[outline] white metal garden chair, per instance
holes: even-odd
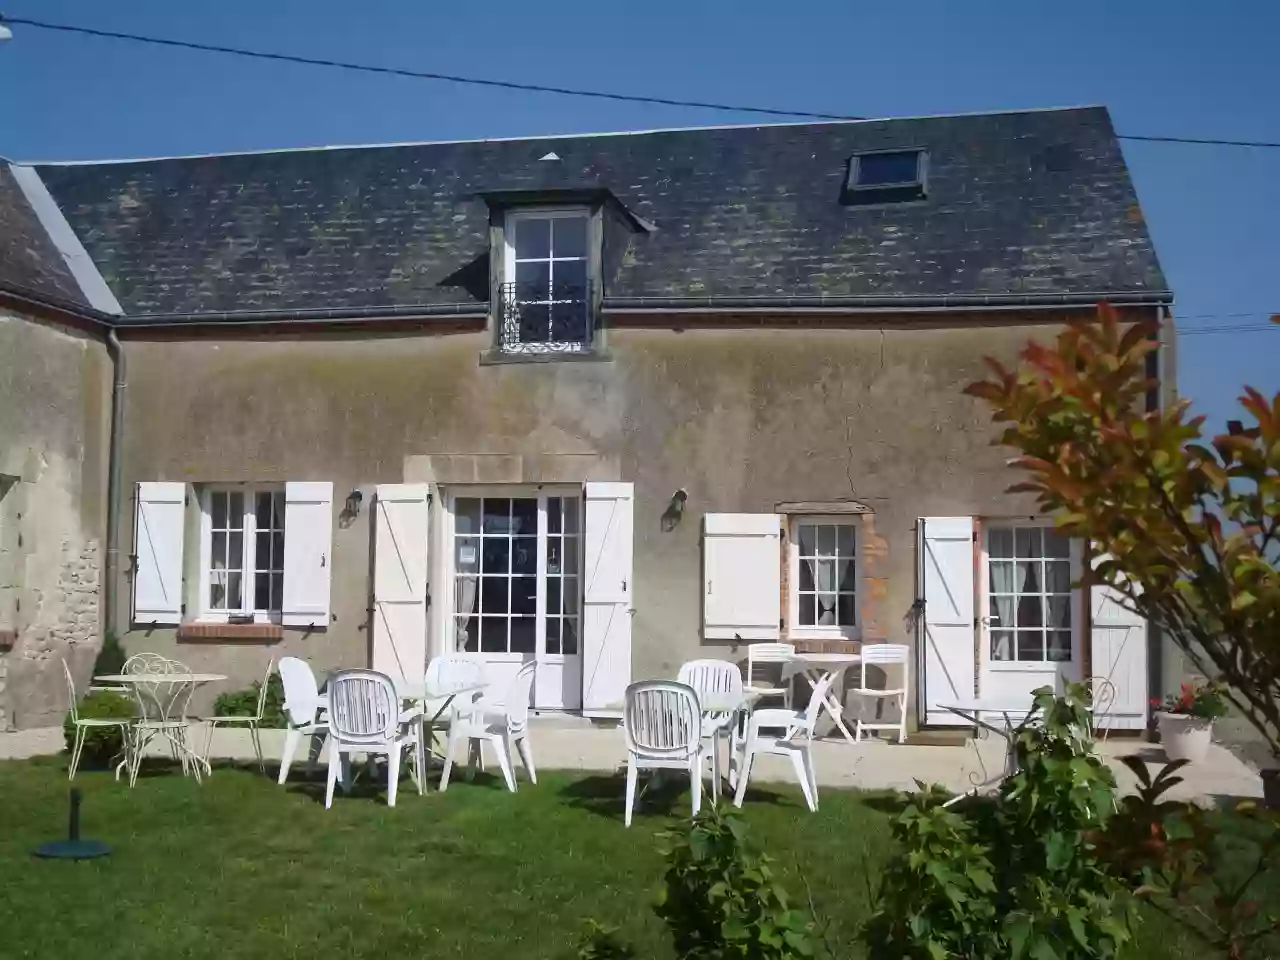
[[[638,772],[642,769],[684,769],[690,775],[693,816],[699,812],[701,804],[701,771],[707,750],[703,745],[701,711],[696,691],[688,684],[666,680],[649,680],[630,683],[625,692],[624,729],[628,754],[625,808],[625,825],[630,827],[638,786]]]
[[[861,661],[857,686],[850,691],[865,701],[860,704],[854,739],[862,742],[863,731],[890,730],[897,731],[898,743],[904,743],[906,735],[907,696],[910,685],[910,648],[902,644],[880,643],[864,643],[860,651]],[[893,723],[864,722],[862,718],[867,701],[884,701],[891,700],[896,704],[898,720]],[[871,687],[868,683],[868,665],[879,668],[885,679],[885,687]],[[889,667],[900,667],[899,685],[890,686]]]
[[[818,809],[818,797],[816,775],[811,751],[816,720],[834,676],[828,673],[812,689],[809,702],[804,711],[799,711],[773,708],[753,711],[748,723],[741,770],[738,775],[735,805],[741,808],[755,759],[759,754],[770,754],[787,757],[791,760],[807,804],[811,812]],[[773,734],[773,728],[783,728],[786,732],[781,737]],[[765,733],[767,727],[771,732]]]
[[[469,705],[459,707],[452,717],[440,787],[442,792],[447,789],[456,747],[462,741],[468,742],[469,758],[481,754],[483,742],[489,742],[493,746],[508,789],[516,793],[517,785],[514,770],[514,757],[517,752],[532,781],[536,784],[536,770],[528,734],[528,715],[531,690],[536,668],[536,661],[529,661],[522,665],[508,688],[501,704],[482,698]]]
[[[1092,676],[1087,683],[1090,694],[1090,701],[1093,730],[1095,738],[1106,741],[1110,730],[1110,725],[1102,726],[1110,717],[1118,696],[1117,688],[1108,677]]]
[[[278,777],[278,784],[285,784],[297,747],[304,737],[310,738],[328,733],[329,727],[326,702],[319,692],[315,676],[309,665],[303,660],[293,657],[285,657],[280,660],[279,669],[284,695],[284,710],[287,728]]]
[[[269,661],[260,686],[255,713],[251,715],[210,716],[205,718],[207,731],[204,755],[207,770],[208,766],[214,730],[219,727],[242,727],[248,730],[260,771],[265,774],[265,765],[260,736],[260,725],[263,719],[268,689],[275,664],[274,657]]]
[[[421,794],[425,788],[424,766],[421,755],[421,711],[419,707],[408,711],[401,710],[401,699],[391,678],[385,674],[365,669],[340,670],[330,677],[327,685],[329,708],[329,754],[325,806],[331,807],[336,783],[341,777],[345,790],[349,785],[349,755],[354,753],[387,756],[387,805],[393,808],[396,803],[402,755],[406,747],[412,748],[415,781]]]
[[[792,678],[789,667],[795,655],[795,646],[787,643],[754,643],[747,646],[747,668],[746,683],[759,698],[780,697],[784,707],[790,709],[792,705]]]
[[[190,674],[189,667],[155,653],[143,653],[129,657],[121,672],[134,678],[129,685],[138,713],[131,726],[127,759],[130,772],[130,786],[135,786],[145,748],[158,736],[167,741],[174,756],[180,762],[184,776],[190,774],[199,782],[201,775],[200,757],[192,750],[189,735],[191,721],[187,712],[196,685],[190,680],[171,680],[172,676]]]
[[[707,694],[742,694],[743,686],[741,672],[736,664],[717,659],[700,659],[687,662],[680,667],[677,680],[692,687],[699,696],[700,703]],[[736,751],[736,713],[708,713],[703,711],[701,722],[701,735],[710,759],[713,801],[718,799],[720,782],[719,741],[722,735],[729,744],[729,757],[731,769]]]
[[[132,718],[80,718],[79,713],[78,697],[68,665],[64,659],[62,663],[68,691],[70,715],[75,734],[69,767],[69,780],[73,780],[76,773],[88,731],[94,729],[119,728],[122,736],[122,743],[127,746]],[[120,778],[120,767],[116,768],[116,780]],[[127,694],[127,690],[122,691]]]

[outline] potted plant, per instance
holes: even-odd
[[[1227,713],[1226,701],[1219,686],[1213,683],[1197,684],[1187,682],[1182,684],[1178,694],[1167,697],[1163,703],[1155,699],[1152,705],[1159,708],[1157,723],[1165,753],[1170,761],[1179,760],[1198,762],[1204,759],[1210,742],[1213,721]]]

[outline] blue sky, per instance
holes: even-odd
[[[5,0],[6,15],[307,55],[547,84],[868,116],[914,115],[1098,103],[1109,105],[1119,132],[1280,141],[1280,78],[1274,62],[1280,5],[1270,0],[1209,4],[1180,0],[1079,0],[1070,4],[920,0],[909,5],[818,0],[787,4],[757,0],[650,0],[642,5],[571,0],[458,4],[379,0],[355,4],[318,0],[224,0],[216,4],[147,0]],[[58,34],[15,26],[15,40],[0,46],[0,154],[21,160],[129,157],[343,143],[494,137],[750,122],[751,115],[584,100],[268,63]],[[1126,142],[1125,152],[1186,330],[1257,322],[1280,310],[1280,151]],[[1271,394],[1280,387],[1280,330],[1186,336],[1181,342],[1180,387],[1215,424],[1233,415],[1240,384],[1248,382]]]

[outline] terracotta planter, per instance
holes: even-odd
[[[1157,715],[1157,723],[1165,753],[1169,760],[1186,760],[1192,762],[1202,761],[1206,756],[1211,739],[1212,720],[1184,714],[1174,714],[1162,712]]]

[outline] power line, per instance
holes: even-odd
[[[1231,325],[1216,327],[1191,328],[1187,329],[1178,328],[1178,337],[1238,333],[1249,333],[1267,331],[1280,332],[1280,326],[1273,324],[1245,324],[1241,325]]]
[[[279,53],[83,27],[0,15],[0,22],[60,32],[235,56],[360,72],[505,89],[626,102],[822,120],[868,120],[864,116],[668,98],[546,85],[381,66]],[[1118,139],[1142,142],[1280,149],[1280,141],[1261,141],[1146,135],[1117,134]]]

